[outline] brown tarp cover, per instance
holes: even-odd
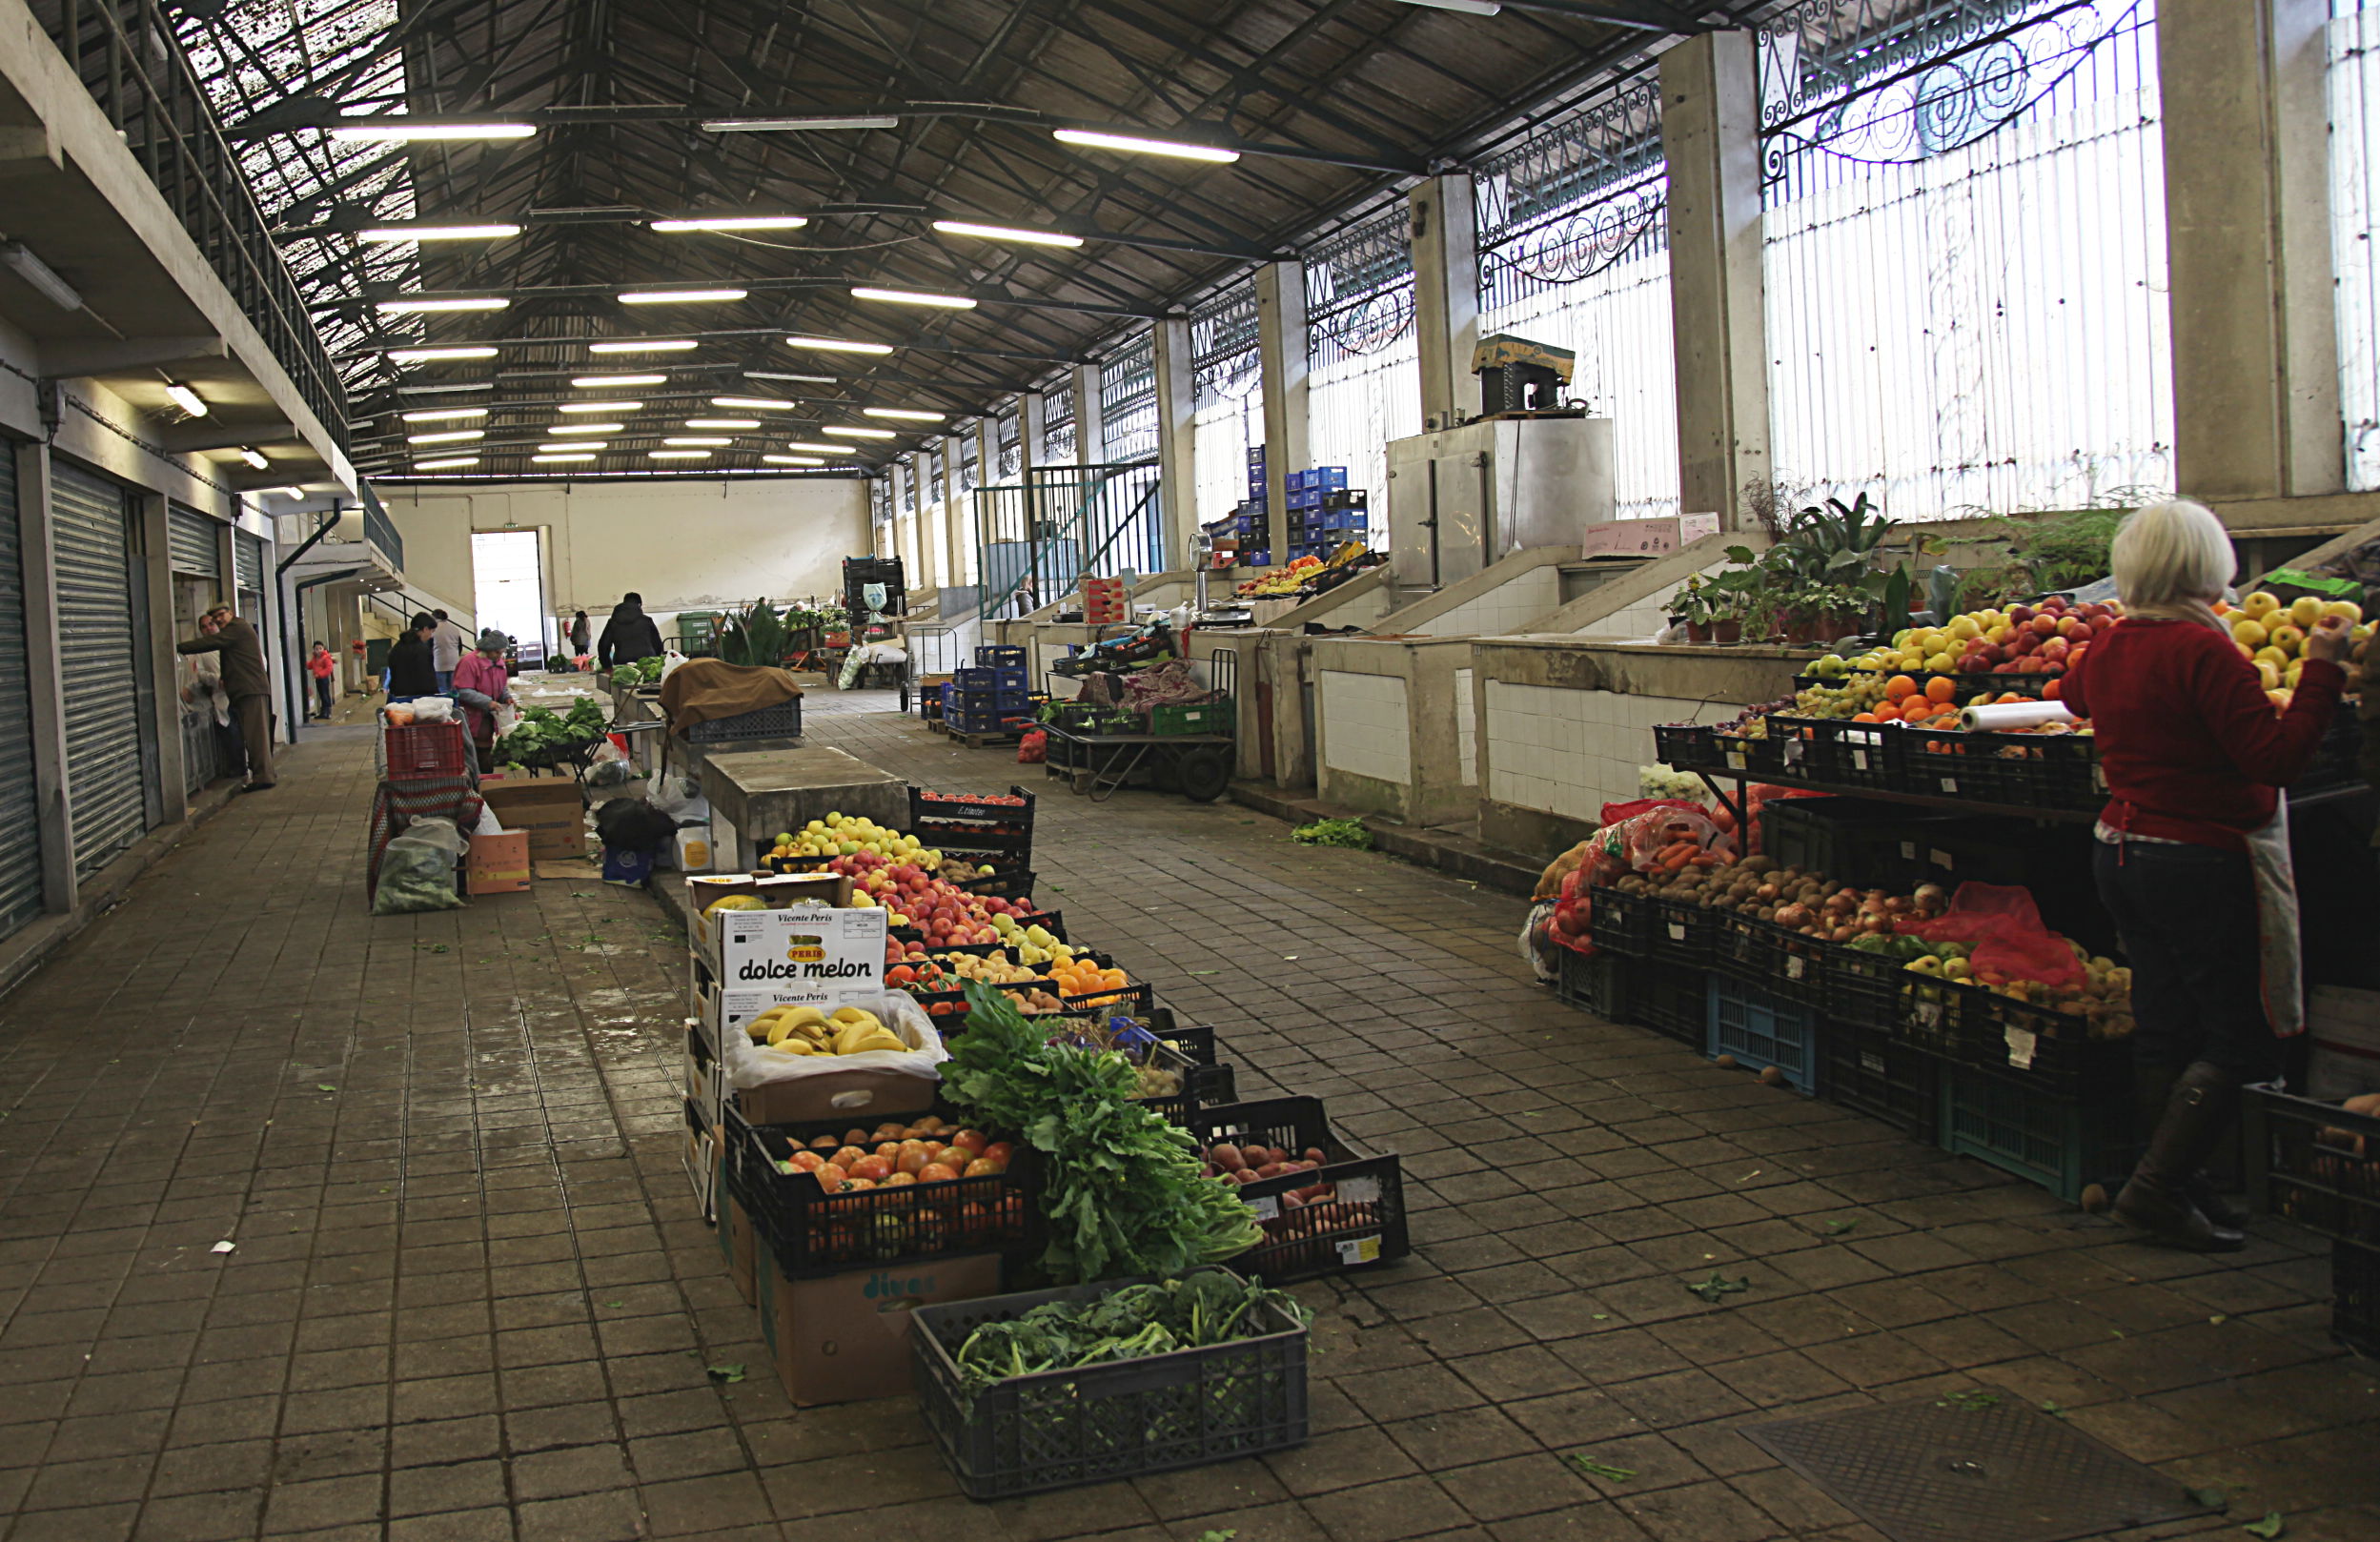
[[[682,733],[697,723],[764,709],[804,695],[790,672],[779,667],[733,665],[715,659],[694,659],[679,666],[663,680],[659,701],[673,733]]]

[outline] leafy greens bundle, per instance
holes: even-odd
[[[1046,1302],[1013,1320],[985,1324],[966,1337],[955,1356],[970,1392],[1005,1378],[1204,1347],[1283,1330],[1276,1313],[1302,1327],[1312,1315],[1292,1296],[1220,1269],[1122,1288],[1089,1302]]]
[[[984,1126],[1014,1130],[1046,1157],[1043,1205],[1051,1236],[1041,1266],[1059,1284],[1136,1274],[1169,1275],[1237,1255],[1260,1242],[1261,1230],[1233,1185],[1205,1176],[1187,1134],[1137,1101],[1139,1075],[1128,1059],[1109,1051],[1046,1043],[1044,1031],[1016,1010],[1007,992],[971,981],[965,987],[970,1008],[965,1031],[950,1039],[951,1057],[941,1068],[946,1092]]]
[[[592,699],[582,698],[575,702],[566,717],[542,706],[531,707],[524,711],[518,725],[499,741],[499,752],[518,761],[539,753],[580,748],[607,732],[610,716]]]

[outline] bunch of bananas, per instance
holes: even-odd
[[[800,1055],[845,1055],[876,1050],[905,1051],[910,1047],[873,1013],[854,1006],[843,1006],[830,1015],[814,1005],[776,1006],[751,1020],[744,1027],[755,1044]]]

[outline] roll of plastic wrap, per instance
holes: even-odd
[[[2042,700],[1990,704],[1963,708],[1959,715],[1960,728],[1968,731],[2005,731],[2034,727],[2044,724],[2077,721],[2074,716],[2061,701]]]

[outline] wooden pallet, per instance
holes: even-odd
[[[962,742],[971,749],[1004,745],[1014,745],[1020,743],[1024,735],[1020,733],[966,733],[944,728],[944,732],[955,741]]]

